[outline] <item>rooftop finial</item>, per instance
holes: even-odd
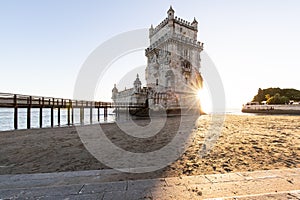
[[[194,18],[194,19],[192,23],[198,23],[195,17]]]

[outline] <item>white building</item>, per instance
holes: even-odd
[[[149,32],[150,46],[144,51],[147,58],[147,66],[145,70],[147,87],[141,88],[141,83],[138,76],[134,82],[133,88],[119,92],[115,85],[112,91],[112,98],[115,103],[130,103],[134,104],[139,103],[143,103],[151,109],[160,109],[160,108],[169,110],[184,109],[189,109],[193,108],[200,109],[199,100],[196,99],[197,92],[202,87],[202,78],[199,71],[200,67],[200,54],[203,49],[203,43],[197,41],[198,23],[195,18],[191,23],[175,16],[174,11],[171,6],[167,13],[167,17],[155,28],[151,25]]]

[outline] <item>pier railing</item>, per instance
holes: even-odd
[[[0,93],[0,108],[14,108],[14,128],[18,130],[18,108],[27,108],[27,129],[31,129],[31,108],[40,108],[39,117],[39,125],[41,129],[43,125],[43,117],[42,113],[44,108],[50,108],[51,118],[50,123],[52,128],[54,125],[54,109],[58,109],[57,118],[58,125],[60,125],[61,117],[61,109],[67,109],[67,125],[71,125],[74,124],[74,108],[80,108],[80,123],[83,124],[84,120],[84,109],[89,107],[90,111],[90,124],[93,120],[92,109],[96,108],[98,112],[97,111],[98,123],[100,120],[100,109],[104,109],[104,118],[107,118],[108,114],[108,108],[142,108],[146,106],[143,104],[131,104],[127,102],[118,103],[97,101],[93,101],[77,100],[58,98],[37,96],[33,96],[17,94],[4,93]]]

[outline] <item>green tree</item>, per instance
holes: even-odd
[[[256,96],[255,95],[252,101],[255,102],[257,102],[262,103],[260,102],[265,100],[265,96],[264,91],[260,88],[259,87],[258,92]]]
[[[276,94],[268,99],[266,103],[270,105],[283,104],[289,103],[290,99],[288,97],[284,96],[282,96],[278,93],[276,93]]]
[[[267,100],[271,98],[271,95],[270,94],[266,94],[265,97],[266,101]]]
[[[259,88],[258,91],[258,92],[254,97],[252,101],[255,101],[261,103],[261,102],[266,100],[267,102],[271,97],[275,97],[273,99],[268,102],[285,102],[285,103],[289,100],[300,101],[300,91],[295,89],[287,89],[275,88],[271,88],[263,89]],[[278,93],[280,95],[280,99],[277,94],[276,98],[275,95]]]

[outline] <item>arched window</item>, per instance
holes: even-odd
[[[191,70],[191,66],[189,61],[185,60],[182,62],[182,67],[184,72],[190,72]]]

